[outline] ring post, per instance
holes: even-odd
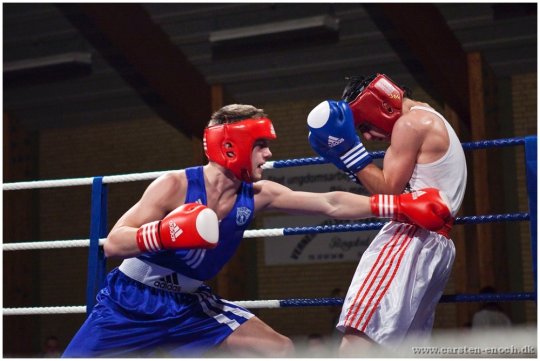
[[[103,287],[105,279],[105,266],[106,264],[103,250],[99,245],[100,238],[105,237],[107,229],[107,186],[103,184],[103,177],[93,177],[91,204],[90,244],[89,249],[86,302],[86,309],[87,315],[89,315],[95,303],[95,297],[98,291]]]
[[[537,136],[529,136],[525,138],[525,156],[526,168],[527,186],[529,206],[530,220],[531,247],[532,259],[532,265],[534,281],[534,292],[537,296],[537,238]]]

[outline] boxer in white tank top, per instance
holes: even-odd
[[[355,126],[362,134],[365,140],[385,141],[390,143],[385,155],[382,169],[370,162],[360,139],[343,155],[314,149],[324,157],[359,180],[370,193],[397,194],[414,191],[427,187],[437,188],[446,194],[451,211],[454,217],[461,206],[465,191],[467,176],[466,159],[459,139],[445,118],[428,105],[411,99],[408,88],[402,89],[382,73],[363,78],[352,78],[344,91],[343,99],[348,105]],[[391,348],[400,344],[409,336],[427,335],[431,332],[436,307],[448,280],[455,256],[454,243],[446,236],[408,224],[393,221],[386,224],[363,254],[348,290],[337,327],[344,335],[340,348],[340,356],[359,356],[367,348],[376,344]],[[355,150],[358,157],[354,159]]]
[[[419,336],[430,333],[434,319],[435,309],[448,280],[455,256],[455,248],[451,240],[439,234],[396,222],[389,222],[378,234],[363,255],[351,283],[337,327],[341,331],[351,328],[359,331],[377,343],[389,346],[398,346],[408,335]],[[431,108],[424,106],[412,106],[409,111],[428,112],[434,114],[445,125],[449,139],[448,151],[441,157],[431,163],[416,164],[407,187],[408,192],[427,187],[435,187],[445,192],[450,201],[450,208],[454,216],[458,211],[464,196],[467,172],[463,150],[458,138],[448,122],[438,113]]]

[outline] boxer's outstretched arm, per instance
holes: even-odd
[[[373,215],[371,209],[369,197],[341,191],[321,193],[294,191],[287,187],[274,182],[265,180],[254,183],[255,199],[255,206],[256,210],[277,210],[292,214],[317,215],[323,215],[337,219],[356,219],[372,217]]]
[[[399,195],[388,195],[378,194],[369,197],[346,192],[336,192],[318,193],[294,191],[280,184],[269,181],[261,181],[254,184],[255,196],[255,206],[257,210],[272,209],[294,214],[323,215],[336,219],[357,219],[373,217],[388,218],[402,222],[414,224],[426,229],[447,235],[452,223],[452,216],[445,195],[437,189],[427,188],[416,192]]]

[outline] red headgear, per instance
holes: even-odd
[[[402,103],[404,91],[383,74],[379,74],[366,86],[362,89],[356,98],[349,103],[354,116],[355,126],[367,123],[379,128],[384,131],[389,135],[392,131],[394,125],[402,113]]]
[[[222,124],[210,126],[205,129],[203,142],[205,153],[208,159],[232,171],[236,178],[250,183],[253,181],[252,176],[252,166],[251,157],[254,144],[257,139],[276,139],[276,135],[271,120],[267,118],[258,118],[256,119],[248,119],[233,123]]]

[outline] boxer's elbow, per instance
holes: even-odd
[[[110,258],[115,257],[118,255],[118,248],[115,244],[114,235],[110,234],[109,235],[105,240],[103,247],[104,254],[106,258]]]
[[[103,245],[103,249],[105,257],[110,258],[126,258],[134,256],[138,254],[138,249],[136,246],[136,241],[134,240],[130,242],[130,237],[120,230],[118,229],[110,232],[105,241]],[[129,244],[131,243],[135,244],[135,246]]]

